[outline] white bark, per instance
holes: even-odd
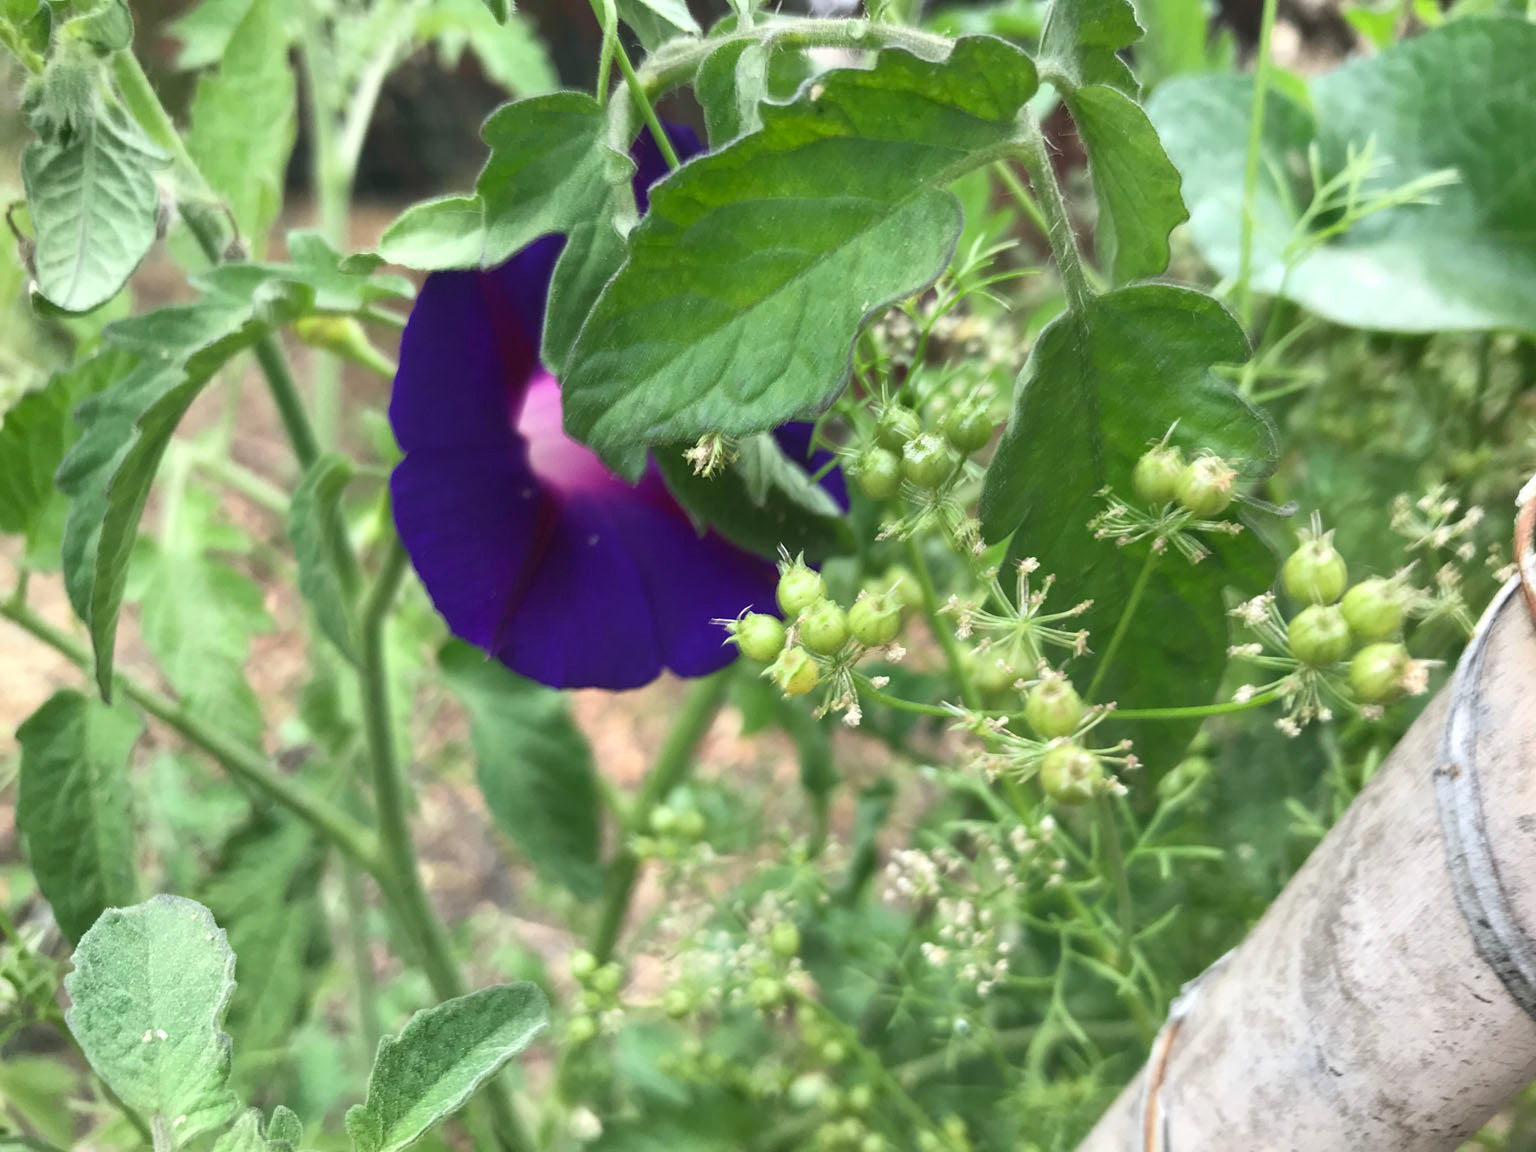
[[[1424,1152],[1453,1149],[1536,1075],[1536,1024],[1516,996],[1536,1005],[1536,622],[1512,581],[1490,611],[1453,684],[1440,693],[1239,948],[1194,985],[1172,1013],[1145,1066],[1080,1147],[1079,1152]],[[1462,878],[1460,904],[1452,875]]]

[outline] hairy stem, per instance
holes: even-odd
[[[622,830],[626,842],[630,833],[646,829],[651,813],[691,773],[695,748],[709,728],[726,694],[729,673],[726,669],[700,680],[689,690],[655,762],[630,809],[628,827]],[[627,914],[640,862],[627,843],[623,843],[607,868],[604,903],[590,949],[600,963],[606,963],[611,956]]]
[[[295,814],[335,844],[350,857],[371,871],[378,867],[379,848],[372,833],[336,807],[295,780],[276,771],[261,754],[187,713],[179,702],[152,689],[120,671],[114,674],[115,687],[150,715],[162,722],[238,778]],[[92,666],[92,657],[85,646],[24,605],[0,602],[0,615],[86,670]]]
[[[1070,309],[1078,313],[1085,311],[1092,294],[1065,201],[1056,179],[1044,138],[1034,117],[1026,114],[1017,155],[1029,176],[1033,192],[1046,224],[1045,231]]]

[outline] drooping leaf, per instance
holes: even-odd
[[[253,0],[222,52],[218,69],[200,77],[192,103],[187,149],[214,190],[227,202],[237,224],[255,252],[263,252],[269,230],[281,207],[285,173],[296,132],[294,74],[287,61],[288,39],[278,0]]]
[[[192,303],[167,307],[111,325],[103,335],[108,346],[135,357],[110,387],[85,401],[75,413],[82,434],[61,465],[56,484],[71,498],[62,549],[66,587],[76,612],[90,629],[100,690],[109,699],[117,620],[139,519],[163,453],[183,414],[216,371],[233,356],[290,319],[315,311],[355,311],[374,301],[410,293],[399,278],[367,275],[379,262],[376,257],[338,257],[315,238],[297,234],[289,239],[294,264],[225,264],[193,279],[202,295]]]
[[[325,847],[310,829],[294,820],[258,815],[225,842],[216,871],[201,894],[211,912],[224,927],[239,960],[240,981],[232,999],[227,1026],[245,1052],[265,1054],[283,1048],[292,1030],[305,1017],[319,974],[317,969],[329,954],[329,936],[318,889],[324,872]],[[270,1080],[270,1057],[263,1056],[263,1080]]]
[[[253,0],[202,0],[167,24],[167,32],[182,43],[176,58],[176,67],[187,71],[205,68],[218,62],[223,56],[230,39],[252,5]]]
[[[1117,54],[1138,40],[1143,33],[1130,0],[1053,0],[1041,36],[1039,57],[1042,73],[1057,73],[1073,88],[1095,85],[1106,85],[1133,96],[1137,93],[1136,81],[1127,64]]]
[[[140,716],[123,706],[111,707],[72,691],[59,691],[17,729],[21,758],[17,824],[27,841],[33,872],[62,932],[74,944],[106,908],[131,902],[136,894],[135,844],[128,778],[129,754],[144,729]]]
[[[708,138],[711,149],[718,150],[738,136],[758,129],[762,123],[758,106],[768,95],[768,73],[770,51],[763,42],[756,40],[734,40],[726,42],[704,59],[695,77],[694,91],[704,111]]]
[[[68,20],[63,35],[84,42],[103,55],[127,49],[133,41],[134,25],[132,14],[125,0],[102,0]]]
[[[41,137],[23,149],[21,168],[34,235],[37,291],[52,305],[70,313],[93,310],[116,294],[138,265],[155,239],[159,199],[155,176],[168,160],[121,108],[93,94],[82,114],[67,127],[55,125],[45,130],[40,124],[50,108],[33,116]]]
[[[601,893],[599,800],[590,749],[571,718],[564,695],[520,677],[468,645],[452,641],[439,652],[439,664],[446,681],[468,710],[479,785],[498,826],[509,835],[541,875],[563,885],[580,899],[592,899]]]
[[[1524,142],[1536,136],[1536,106],[1527,96],[1536,43],[1536,26],[1517,19],[1491,18],[1452,22],[1310,81],[1310,108],[1281,92],[1271,92],[1265,108],[1263,158],[1253,209],[1253,286],[1262,293],[1280,294],[1333,322],[1370,329],[1415,332],[1529,327],[1536,310],[1536,234],[1528,225],[1536,211],[1536,186],[1524,177]],[[1148,109],[1182,178],[1191,213],[1190,233],[1203,257],[1224,277],[1239,274],[1246,144],[1253,89],[1245,76],[1182,77],[1158,89]],[[1378,198],[1439,173],[1455,173],[1455,182],[1427,194],[1432,203],[1404,204],[1377,212],[1341,234],[1318,242],[1314,234],[1339,217],[1342,197],[1309,228],[1300,219],[1315,193],[1307,153],[1316,147],[1323,181],[1343,176],[1350,147],[1373,150],[1360,200]]]
[[[629,181],[634,169],[632,160],[608,147],[606,115],[594,99],[583,93],[559,92],[506,105],[487,121],[481,133],[492,151],[477,181],[475,197],[430,201],[407,211],[387,229],[378,248],[385,259],[417,268],[495,267],[539,237],[560,232],[568,238],[552,275],[541,359],[558,374],[589,307],[624,257],[624,235],[637,216]]]
[[[792,554],[803,553],[814,563],[851,547],[852,537],[839,505],[766,433],[739,440],[735,455],[718,474],[708,477],[697,475],[679,445],[665,446],[653,455],[669,489],[702,529],[708,525],[736,544],[771,559],[782,546]]]
[[[534,24],[516,12],[500,23],[480,0],[436,0],[419,11],[416,26],[417,38],[434,43],[441,65],[448,71],[456,67],[466,47],[477,57],[485,76],[515,98],[547,93],[558,86],[558,76]]]
[[[289,512],[289,530],[298,564],[299,586],[322,631],[347,659],[355,663],[358,657],[356,626],[351,607],[351,572],[344,551],[337,547],[346,532],[339,501],[352,476],[351,464],[343,457],[326,453],[308,469],[294,493]]]
[[[649,54],[666,41],[681,35],[698,36],[702,29],[689,11],[686,0],[615,0],[619,18],[633,30]]]
[[[1099,211],[1096,234],[1099,262],[1109,271],[1114,284],[1159,275],[1166,269],[1170,257],[1169,234],[1188,217],[1181,194],[1179,173],[1168,158],[1145,111],[1128,96],[1108,85],[1092,85],[1070,92],[1066,101],[1089,157],[1091,175]]]
[[[1248,477],[1264,473],[1276,453],[1274,435],[1267,419],[1212,372],[1212,366],[1246,360],[1249,346],[1238,324],[1218,302],[1196,291],[1164,285],[1137,285],[1094,297],[1085,312],[1064,314],[1044,330],[1021,374],[1011,418],[986,477],[981,506],[984,533],[993,542],[1012,535],[1007,558],[1036,557],[1043,571],[1069,578],[1073,599],[1093,598],[1092,609],[1079,618],[1096,650],[1106,647],[1143,565],[1148,543],[1120,549],[1114,541],[1097,539],[1087,525],[1103,507],[1099,492],[1107,486],[1129,499],[1131,471],[1145,449],[1173,429],[1172,441],[1191,453],[1208,450],[1232,461]],[[1222,591],[1229,583],[1249,587],[1262,563],[1242,536],[1202,538],[1215,554],[1194,566],[1172,549],[1156,563],[1146,599],[1126,633],[1104,691],[1132,707],[1208,704],[1225,663],[1226,629]],[[1207,630],[1196,626],[1195,617],[1215,622]]]
[[[72,1003],[65,1020],[91,1066],[121,1100],[151,1123],[163,1124],[175,1148],[184,1146],[199,1134],[220,1127],[232,1117],[239,1104],[227,1085],[232,1043],[220,1027],[234,984],[235,959],[223,932],[203,906],[181,897],[157,895],[144,904],[107,910],[79,942],[65,987]]]
[[[626,476],[639,476],[649,444],[694,441],[705,431],[745,436],[827,407],[847,380],[851,345],[865,317],[931,283],[947,263],[961,225],[959,207],[945,185],[1000,153],[1017,130],[1016,115],[1037,87],[1034,66],[1024,54],[997,39],[960,39],[944,60],[926,61],[903,50],[884,50],[871,68],[828,72],[789,105],[763,105],[763,129],[688,164],[652,190],[651,209],[631,238],[631,256],[587,318],[561,381],[566,427]]]
[[[347,1111],[346,1128],[356,1152],[397,1152],[418,1140],[427,1130],[462,1107],[485,1081],[525,1048],[547,1024],[547,1005],[541,992],[529,983],[490,987],[414,1014],[399,1035],[382,1039],[370,1077],[366,1102]]]

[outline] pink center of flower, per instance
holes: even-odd
[[[564,494],[595,490],[612,482],[613,476],[591,449],[566,435],[563,430],[559,385],[549,373],[540,371],[528,385],[515,429],[528,445],[530,465],[535,475],[545,484]]]

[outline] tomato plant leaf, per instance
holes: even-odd
[[[982,528],[990,541],[1012,536],[1007,558],[1037,557],[1044,572],[1070,576],[1073,598],[1093,598],[1093,606],[1080,618],[1094,648],[1105,648],[1141,570],[1146,544],[1120,550],[1113,541],[1097,540],[1087,525],[1103,507],[1099,494],[1106,486],[1128,496],[1133,465],[1149,445],[1173,430],[1172,440],[1190,452],[1211,451],[1233,461],[1250,478],[1266,471],[1277,451],[1268,418],[1239,398],[1211,367],[1246,360],[1248,343],[1235,319],[1218,302],[1196,291],[1164,285],[1136,285],[1093,297],[1083,312],[1063,314],[1043,331],[1020,377],[1010,421],[987,473],[981,503]],[[1220,538],[1204,540],[1214,555],[1193,566],[1172,550],[1156,565],[1148,593],[1157,606],[1138,609],[1119,650],[1136,654],[1133,660],[1118,659],[1105,686],[1148,706],[1208,703],[1225,662],[1226,627],[1221,592],[1228,583],[1249,584],[1255,567],[1245,549]],[[1205,633],[1189,623],[1196,615],[1216,621]]]
[[[583,326],[561,382],[566,427],[631,479],[642,472],[648,444],[695,441],[704,431],[746,436],[827,407],[847,380],[851,345],[865,317],[931,283],[947,264],[962,223],[958,203],[944,187],[962,174],[1002,154],[1017,132],[1016,115],[1037,87],[1034,65],[1023,53],[997,39],[974,37],[959,40],[943,60],[924,60],[904,50],[882,51],[871,68],[829,72],[805,87],[791,104],[762,106],[763,128],[718,151],[692,160],[652,190],[650,211],[631,237],[631,258],[605,289]]]
[[[620,19],[633,30],[647,52],[653,52],[661,44],[680,35],[698,36],[702,30],[688,8],[686,0],[617,0],[616,7]]]
[[[1057,73],[1071,89],[1102,83],[1133,96],[1139,89],[1129,67],[1117,54],[1141,38],[1142,32],[1130,0],[1053,0],[1041,33],[1039,58],[1043,74]]]
[[[399,1035],[382,1038],[370,1076],[365,1104],[353,1106],[346,1115],[346,1128],[356,1152],[396,1152],[411,1145],[436,1124],[462,1107],[480,1086],[530,1043],[547,1024],[547,1005],[541,992],[529,983],[490,987],[440,1004],[412,1016]]]
[[[136,889],[135,848],[128,775],[129,754],[144,729],[139,715],[123,706],[110,707],[73,691],[59,691],[16,731],[21,757],[17,823],[27,841],[33,872],[65,936],[75,944],[106,908],[133,901]]]
[[[232,1117],[239,1105],[227,1085],[231,1056],[231,1038],[220,1028],[234,985],[234,957],[224,933],[204,906],[180,897],[159,894],[143,904],[107,910],[79,942],[65,987],[72,1003],[65,1020],[92,1068],[123,1102],[169,1133],[173,1148],[185,1146],[197,1135],[220,1127]]]
[[[355,622],[351,608],[351,583],[354,577],[344,551],[336,546],[346,532],[339,501],[352,475],[351,465],[344,457],[326,453],[308,469],[294,493],[289,509],[289,532],[297,558],[299,588],[313,610],[320,629],[349,661],[357,663],[359,648]]]
[[[434,43],[441,66],[448,71],[455,69],[466,47],[474,54],[487,78],[515,97],[538,95],[558,87],[559,77],[533,22],[515,11],[505,21],[498,21],[479,0],[435,0],[419,10],[416,19],[417,38]]]
[[[1536,187],[1525,177],[1523,143],[1536,135],[1536,105],[1527,98],[1531,60],[1536,57],[1536,26],[1522,20],[1493,17],[1447,24],[1309,81],[1309,105],[1280,90],[1267,97],[1261,170],[1253,206],[1253,287],[1266,294],[1281,294],[1327,320],[1367,329],[1406,332],[1528,327],[1536,308],[1536,238],[1528,224],[1536,210]],[[1239,275],[1246,140],[1253,90],[1246,76],[1179,77],[1156,91],[1148,109],[1182,178],[1191,213],[1190,233],[1203,258],[1225,277]],[[1340,217],[1390,203],[1420,183],[1424,193],[1363,216],[1351,227],[1335,233]],[[1349,176],[1361,177],[1350,207]],[[1321,180],[1326,194],[1309,216]]]

